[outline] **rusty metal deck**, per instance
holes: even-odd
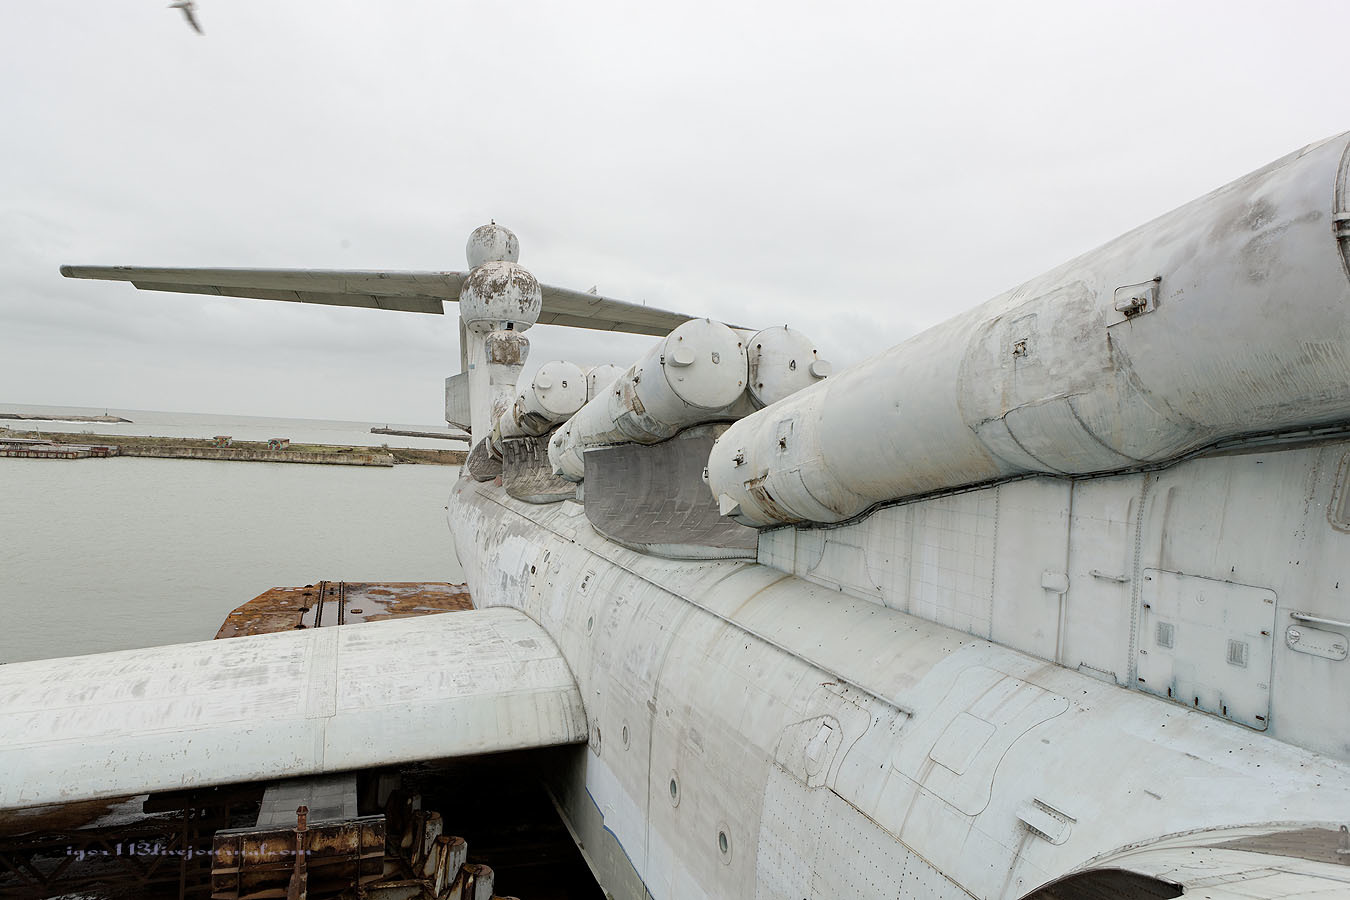
[[[338,582],[322,581],[301,587],[273,587],[232,611],[227,617],[216,635],[217,639],[263,634],[305,628],[351,624],[474,609],[466,584],[411,582]]]
[[[440,813],[423,809],[419,793],[398,790],[401,768],[371,766],[375,759],[334,763],[341,773],[318,772],[292,777],[289,766],[279,782],[242,772],[228,785],[162,790],[156,785],[134,785],[121,797],[0,810],[0,897],[33,898],[75,892],[111,897],[156,895],[186,897],[252,898],[292,896],[329,897],[347,896],[462,900],[495,895],[493,868],[468,860],[465,839],[444,832]],[[515,639],[510,617],[491,609],[422,623],[310,633],[310,629],[474,609],[465,586],[445,583],[319,583],[270,589],[232,612],[217,635],[246,640],[190,645],[230,653],[258,641],[268,642],[268,660],[289,642],[345,638],[347,664],[358,684],[372,685],[371,671],[399,668],[400,656],[370,643],[390,627],[410,632],[390,645],[409,650],[408,660],[432,657],[445,648],[469,648],[467,659],[525,655],[510,665],[516,682],[520,664],[532,664],[541,649],[538,638]],[[488,642],[466,640],[458,632],[482,615],[493,619]],[[396,723],[366,729],[393,744],[413,730]],[[452,670],[483,680],[490,671],[432,659],[432,670]],[[410,758],[438,757],[444,766],[452,747],[439,737],[432,751],[413,753]],[[192,666],[192,672],[230,669],[232,657]],[[281,667],[293,670],[300,659],[310,668],[318,648],[310,647]],[[452,712],[436,718],[469,725],[485,717]],[[540,897],[587,895],[580,883]],[[499,852],[510,849],[510,865],[520,869],[523,850],[491,844]],[[369,744],[353,732],[335,743],[350,748]],[[164,764],[144,761],[121,768],[157,772]],[[251,727],[267,728],[268,715],[248,713]],[[375,669],[361,664],[361,648],[374,652]],[[570,840],[556,822],[550,826],[570,852]],[[251,754],[236,747],[222,765]],[[359,800],[360,777],[367,777],[367,800]],[[271,742],[269,751],[285,757],[286,746]],[[115,739],[103,729],[96,737],[106,745]],[[570,739],[586,736],[584,719]],[[425,778],[439,769],[413,766]],[[69,765],[64,767],[71,780],[84,781]],[[204,736],[200,729],[184,728],[198,740]],[[281,679],[263,677],[270,685],[284,685]],[[447,627],[455,634],[429,635]],[[157,692],[140,680],[144,693]]]

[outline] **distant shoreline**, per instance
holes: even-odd
[[[74,415],[44,415],[34,414],[0,413],[0,419],[28,421],[60,421],[94,423],[125,423],[132,424],[133,420],[105,414],[92,416]]]
[[[117,447],[120,456],[340,465],[389,466],[404,464],[461,465],[468,454],[462,450],[452,450],[349,446],[316,444],[291,444],[285,448],[270,447],[264,442],[236,441],[221,443],[205,439],[118,435],[96,435],[91,433],[43,432],[23,432],[26,438],[38,438],[55,444],[108,445]],[[7,430],[0,426],[0,437]]]

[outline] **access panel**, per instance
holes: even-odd
[[[1139,688],[1261,731],[1268,727],[1276,595],[1268,589],[1156,569],[1144,569],[1137,657],[1137,681]]]

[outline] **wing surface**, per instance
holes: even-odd
[[[538,323],[659,336],[663,337],[679,325],[694,317],[575,290],[542,285],[543,305]]]
[[[0,810],[231,783],[320,774],[413,761],[584,742],[588,733],[582,698],[565,661],[545,631],[517,609],[493,608],[219,640],[0,666]]]
[[[61,266],[61,274],[67,277],[131,282],[138,289],[384,309],[437,314],[443,314],[443,301],[458,299],[461,287],[468,273],[462,272],[216,268],[169,268],[118,266]]]
[[[435,314],[442,314],[444,301],[457,301],[468,272],[205,268],[165,268],[118,266],[61,266],[61,275],[74,278],[128,281],[141,290],[147,290],[275,300]],[[663,336],[691,316],[579,291],[544,285],[540,323],[603,330]]]

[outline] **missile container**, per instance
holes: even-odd
[[[696,319],[681,324],[614,382],[609,389],[587,402],[555,435],[549,446],[549,457],[556,474],[577,482],[585,477],[582,455],[587,448],[630,442],[649,444],[668,439],[684,427],[716,419],[745,391],[748,368],[744,338],[725,325],[706,319]]]
[[[877,504],[1033,473],[1088,475],[1158,464],[1226,439],[1350,422],[1350,136],[1343,134],[1290,155],[846,371],[737,422],[717,440],[709,459],[709,484],[722,512],[747,525],[840,522]]]

